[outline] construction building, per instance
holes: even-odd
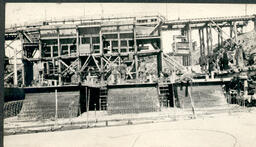
[[[98,110],[112,110],[112,112],[119,112],[120,107],[129,109],[134,108],[128,112],[153,111],[157,111],[159,106],[175,106],[178,99],[169,97],[174,97],[172,92],[179,84],[174,80],[168,78],[174,75],[185,75],[191,72],[193,53],[196,49],[196,43],[192,36],[192,31],[198,31],[199,37],[200,58],[205,60],[206,70],[211,61],[205,57],[213,55],[214,48],[221,48],[224,42],[229,38],[231,44],[238,44],[237,36],[243,33],[243,27],[247,26],[249,21],[253,21],[256,29],[255,16],[251,15],[245,16],[205,18],[201,19],[167,20],[161,16],[124,17],[116,18],[87,19],[46,21],[24,26],[18,26],[6,29],[5,35],[5,39],[11,42],[6,44],[6,48],[14,50],[14,56],[8,59],[14,59],[12,71],[6,71],[5,82],[11,81],[13,87],[24,87],[26,93],[34,93],[27,96],[32,101],[45,94],[54,97],[54,89],[59,91],[63,98],[63,102],[68,98],[71,102],[70,94],[81,107],[85,98],[88,108],[96,104]],[[180,34],[173,36],[173,52],[163,53],[163,31],[174,31],[179,30]],[[16,40],[21,40],[21,48],[19,51],[11,45]],[[21,54],[21,58],[22,64],[17,64],[17,54]],[[213,42],[216,36],[218,41],[217,46],[214,47]],[[228,28],[230,32],[227,34],[222,28]],[[90,98],[90,95],[95,97],[90,102],[86,101]],[[63,109],[66,109],[69,104],[63,103]],[[219,79],[217,84],[223,84],[223,80]],[[234,54],[237,50],[232,50],[229,54]],[[87,91],[88,85],[93,94]],[[155,98],[144,96],[147,93]],[[217,36],[212,35],[213,31],[217,32]],[[86,86],[86,88],[77,87],[78,85]],[[119,96],[123,94],[127,94],[122,98]],[[215,85],[217,80],[211,82]],[[134,96],[127,95],[132,92]],[[233,62],[234,65],[240,63],[238,62]],[[209,81],[204,81],[200,83],[206,83]],[[138,104],[141,107],[135,108]],[[28,102],[27,106],[31,106]],[[202,73],[206,75],[209,73]]]

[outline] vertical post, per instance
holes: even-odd
[[[220,39],[221,43],[220,41],[222,47],[223,44],[223,39],[224,41],[222,28],[218,29],[220,30]]]
[[[96,103],[94,103],[94,107],[95,115],[95,123],[97,123],[97,122],[96,109]]]
[[[204,33],[203,28],[200,28],[199,31],[199,35],[200,39],[199,37],[200,41],[200,46],[201,56],[205,56],[205,50],[204,37]]]
[[[55,120],[57,120],[58,116],[58,102],[57,89],[57,82],[55,81],[54,85],[55,83]]]
[[[99,37],[100,41],[100,54],[103,55],[104,54],[104,50],[102,36],[102,31],[100,27],[100,33]]]
[[[103,56],[101,56],[100,60],[101,58],[100,62],[101,60],[101,68],[100,66],[101,70],[101,82],[103,85],[104,79],[104,63]]]
[[[201,41],[202,43],[201,34],[201,29],[199,28],[198,32],[199,30],[199,37],[200,51],[200,56],[204,55],[203,54],[202,48],[202,44]]]
[[[134,56],[135,60],[135,66],[136,78],[137,80],[139,75],[138,72],[138,55],[137,54],[138,50],[137,46],[136,33],[136,18],[134,18],[133,30],[134,36],[134,48],[135,52]]]
[[[41,62],[42,56],[42,45],[41,36],[41,32],[39,29],[39,65],[42,66],[42,60]],[[44,81],[40,79],[42,78],[41,77],[43,78],[43,71],[41,76],[40,74],[39,75],[39,82],[40,84]],[[42,69],[44,69],[40,67],[40,71]]]
[[[77,27],[76,30],[76,47],[77,51],[76,52],[78,57],[80,55],[79,42],[80,38],[79,37],[79,31]]]
[[[17,53],[16,48],[15,46],[14,51],[14,86],[16,87],[18,85],[17,74],[17,55],[16,51]]]
[[[62,76],[61,71],[62,73],[61,69],[61,65],[62,66],[59,58],[58,62],[58,66],[59,64],[58,69],[58,79],[59,85],[62,85]]]
[[[68,43],[68,56],[71,56],[70,45]]]
[[[221,41],[220,37],[220,33],[219,28],[217,28],[218,32],[218,47],[222,46],[221,45],[220,42]]]
[[[81,44],[81,38],[79,36],[79,30],[77,26],[76,29],[76,49],[78,50],[76,50],[78,61],[78,70],[80,70],[81,66],[80,52],[79,43]],[[81,80],[81,73],[78,72],[78,81],[80,84]]]
[[[253,16],[255,17],[253,21],[254,21],[254,31],[256,31],[256,15]]]
[[[46,62],[47,68],[47,74],[49,74],[50,73],[49,68],[49,62],[48,61]]]
[[[233,34],[233,26],[231,21],[230,23],[230,39],[232,40]],[[233,42],[234,41],[230,41],[230,46],[233,46]]]
[[[162,35],[161,30],[162,32],[161,27],[159,27],[158,32],[158,34],[160,38],[160,45],[159,43],[160,47],[160,50],[157,56],[157,63],[158,77],[160,77],[160,73],[162,72],[162,58],[163,54],[162,56],[163,52],[163,42]]]
[[[212,35],[212,29],[213,28],[209,27],[209,31],[208,34],[209,32],[209,37],[210,45],[209,46],[210,54],[212,54],[213,48],[212,44],[213,40]]]
[[[25,74],[24,63],[22,66],[22,84],[24,87],[25,83]],[[40,79],[39,78],[39,80],[40,80]]]
[[[216,29],[218,30],[218,45],[219,47],[222,46],[223,42],[223,34],[221,28]]]
[[[42,57],[42,44],[41,35],[41,31],[39,29],[39,59],[43,58]],[[40,62],[41,62],[41,61],[40,60]]]
[[[108,52],[112,53],[112,41],[109,41],[110,45],[110,51]]]
[[[89,119],[89,109],[90,95],[90,89],[88,89],[87,102],[86,101],[87,107],[87,127],[89,127],[89,121],[88,123]]]
[[[231,21],[230,23],[230,38],[234,37],[233,36],[233,25]]]
[[[5,78],[0,78],[0,110],[0,142],[0,146],[4,146],[4,136],[3,138],[4,132],[4,127],[3,129],[4,121],[3,123],[4,118],[2,114],[4,114],[3,110],[4,104],[4,81],[3,79]],[[5,40],[4,35],[0,35],[0,49],[1,47],[0,54],[0,61],[4,61],[5,53],[5,45],[4,47]],[[0,2],[0,17],[2,22],[5,22],[5,2]],[[0,23],[0,31],[1,33],[5,31],[5,23]],[[4,66],[0,66],[0,77],[4,77]],[[2,63],[1,63],[2,65],[4,64]]]
[[[192,37],[191,28],[190,24],[187,24],[187,39],[189,43],[189,54],[188,65],[192,65]]]
[[[52,58],[53,70],[52,69],[53,73],[55,73],[55,60],[56,59]]]
[[[101,96],[99,99],[99,109],[101,112]]]
[[[246,100],[247,96],[248,98],[248,82],[245,78],[244,83],[244,93],[243,97],[244,101],[244,108],[246,104],[246,102],[245,104]]]
[[[92,41],[92,34],[90,37],[90,43],[91,53],[95,52],[94,51]]]
[[[202,27],[201,31],[202,31],[201,35],[202,33],[202,43],[203,53],[205,57],[205,44],[204,33],[204,29]]]
[[[118,53],[121,53],[121,46],[120,33],[120,29],[118,25],[117,27],[118,35],[117,33],[118,37]]]
[[[53,45],[51,45],[50,48],[50,53],[52,59],[53,57]]]
[[[61,57],[61,51],[60,36],[59,29],[57,29],[57,39],[58,47],[57,45],[58,49],[58,57]],[[57,62],[58,62],[58,82],[60,86],[61,84],[62,77],[61,72],[61,63],[59,58]],[[52,64],[55,65],[55,62]]]
[[[61,55],[61,52],[60,39],[59,29],[57,27],[57,41],[58,53],[58,57],[62,56]]]
[[[209,30],[208,23],[205,29],[206,29],[206,39],[207,51],[207,55],[211,54],[210,53],[210,45],[209,34]]]
[[[25,65],[23,60],[22,63],[22,84],[25,85],[26,84],[25,81]],[[22,58],[24,58],[24,52],[23,47],[24,39],[21,33],[19,37],[20,37],[21,44]],[[15,54],[17,58],[17,53],[15,53]]]
[[[81,61],[82,63],[80,56],[78,56],[78,62],[77,60],[78,64],[78,70],[80,71],[75,72],[78,74],[78,82],[80,83],[82,79],[80,69],[81,69],[81,63],[82,65]]]
[[[237,22],[234,22],[233,24],[233,28],[235,40],[236,43],[237,39]]]

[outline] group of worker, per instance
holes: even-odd
[[[207,55],[201,55],[199,59],[199,63],[201,67],[201,72],[211,74],[212,72],[213,71],[223,71],[227,70],[231,68],[242,68],[244,67],[244,63],[245,55],[242,45],[244,42],[241,43],[239,40],[237,43],[233,43],[232,46],[230,42],[224,42],[224,45],[221,47],[217,48],[214,52]]]

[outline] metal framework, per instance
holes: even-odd
[[[156,58],[156,69],[158,77],[162,71],[162,62],[165,61],[171,67],[180,70],[185,70],[184,66],[178,63],[175,59],[168,55],[163,53],[162,39],[161,32],[168,30],[181,30],[181,35],[185,36],[187,44],[187,52],[184,54],[189,57],[187,61],[187,65],[191,65],[192,41],[191,31],[194,29],[199,30],[200,50],[200,55],[205,56],[212,53],[213,48],[212,39],[213,41],[212,30],[218,31],[218,45],[222,45],[223,41],[223,34],[227,35],[221,28],[230,28],[230,37],[233,43],[236,41],[238,27],[241,29],[248,24],[248,21],[255,21],[255,16],[224,17],[197,19],[175,20],[166,20],[161,16],[146,16],[142,17],[131,17],[113,18],[91,19],[68,20],[56,21],[47,21],[31,25],[23,26],[18,26],[6,29],[5,36],[5,40],[12,40],[11,44],[6,44],[6,48],[10,48],[16,50],[11,46],[12,42],[18,39],[21,40],[22,47],[21,52],[23,65],[18,68],[15,64],[14,72],[5,77],[5,80],[14,74],[14,85],[17,85],[17,70],[22,70],[22,84],[27,86],[30,85],[33,79],[33,66],[37,66],[39,70],[37,80],[40,84],[46,79],[56,79],[60,85],[62,84],[76,82],[74,83],[83,82],[87,75],[98,78],[102,82],[107,80],[114,70],[118,70],[125,73],[126,77],[121,77],[126,80],[130,80],[137,79],[140,75],[140,69],[145,58]]]

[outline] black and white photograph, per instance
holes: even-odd
[[[6,2],[5,7],[4,35],[3,68],[4,76],[0,77],[3,81],[3,115],[3,147],[252,147],[256,146],[256,4],[244,3],[150,3],[144,2],[132,3],[124,2],[115,3],[111,2],[77,3],[10,3]]]

